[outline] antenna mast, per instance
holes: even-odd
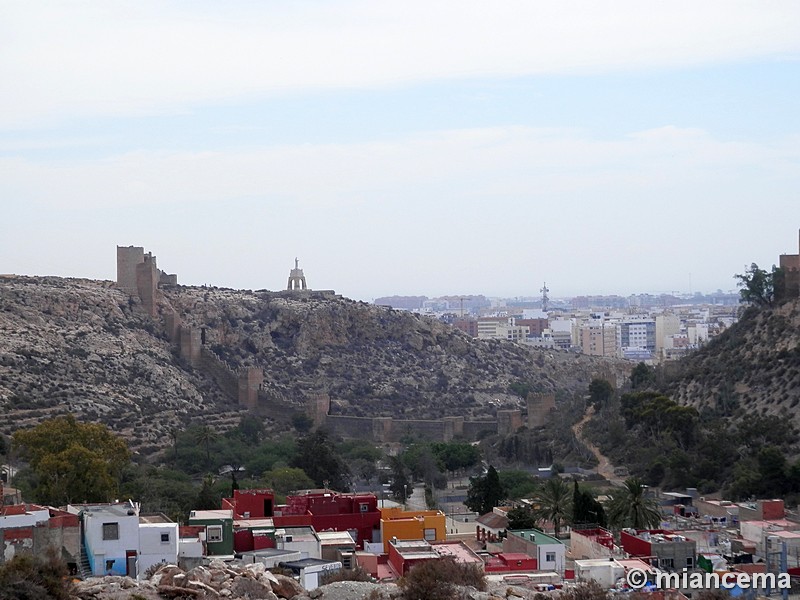
[[[540,291],[542,294],[542,300],[541,298],[543,312],[546,312],[548,306],[549,298],[546,294],[550,291],[546,285],[545,281],[544,284]]]

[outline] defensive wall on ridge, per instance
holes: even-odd
[[[551,394],[529,394],[527,401],[528,418],[526,423],[521,410],[499,410],[496,420],[466,421],[463,416],[446,417],[436,420],[407,420],[390,417],[358,417],[342,415],[330,415],[331,400],[327,394],[320,394],[304,400],[302,407],[277,393],[265,389],[263,369],[259,367],[246,367],[235,370],[205,345],[205,331],[183,323],[180,316],[158,288],[163,285],[177,285],[177,275],[169,275],[158,269],[155,256],[145,252],[143,247],[117,247],[117,288],[132,296],[137,296],[148,314],[154,318],[162,317],[162,323],[167,336],[176,347],[182,360],[212,380],[228,399],[243,409],[278,420],[286,421],[303,412],[311,419],[315,427],[325,426],[342,437],[371,439],[376,442],[397,442],[409,435],[432,441],[449,441],[457,437],[474,440],[487,431],[504,435],[512,433],[526,424],[530,427],[544,426],[555,407],[555,396]],[[311,290],[302,288],[268,293],[272,296],[335,297],[334,290]]]
[[[317,427],[324,426],[336,434],[346,438],[368,439],[379,443],[398,442],[408,435],[429,441],[448,441],[458,438],[476,440],[487,432],[494,434],[507,435],[514,433],[522,426],[537,427],[543,426],[549,418],[555,406],[555,397],[551,395],[532,395],[531,399],[534,412],[528,415],[527,424],[521,410],[502,410],[498,411],[496,420],[466,420],[461,416],[430,420],[418,420],[396,419],[392,417],[361,417],[327,414],[330,409],[330,399],[325,393],[310,399],[307,404],[307,413]]]

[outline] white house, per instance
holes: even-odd
[[[275,533],[276,541],[276,545],[277,549],[292,551],[301,553],[303,558],[321,559],[321,544],[320,539],[312,527],[306,526],[298,526],[296,527],[288,527],[276,529]]]
[[[139,530],[139,544],[138,573],[142,576],[152,565],[162,563],[177,564],[178,556],[178,541],[179,533],[178,524],[167,521],[160,517],[140,517]]]
[[[84,541],[92,574],[98,576],[109,574],[137,577],[137,562],[139,551],[139,505],[129,501],[124,503],[99,505],[85,505],[80,507],[84,525]]]
[[[140,505],[131,501],[122,503],[95,505],[80,505],[69,508],[71,512],[81,514],[83,520],[84,542],[92,575],[99,576],[110,574],[128,576],[135,578],[141,576],[152,564],[165,563],[176,564],[178,559],[178,544],[179,530],[177,524],[170,522],[165,516],[139,516]]]

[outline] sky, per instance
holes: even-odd
[[[360,301],[388,295],[480,294],[504,297],[536,296],[545,280],[552,298],[583,294],[681,293],[735,290],[733,275],[754,262],[768,269],[782,253],[797,253],[800,222],[800,4],[796,0],[440,1],[297,1],[0,0],[0,273],[115,279],[116,245],[144,246],[182,284],[284,290],[296,256],[312,289],[331,289]]]

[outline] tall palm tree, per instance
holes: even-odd
[[[626,480],[623,486],[612,493],[607,505],[607,515],[609,523],[618,528],[630,527],[636,529],[649,529],[656,528],[661,520],[661,515],[657,501],[653,498],[648,498],[645,494],[646,486],[640,478],[633,477]]]
[[[553,522],[555,537],[559,536],[562,524],[569,521],[572,508],[572,499],[573,493],[570,485],[556,475],[552,475],[534,496],[533,501],[536,505],[534,515],[537,521],[546,521]]]
[[[196,430],[195,435],[195,439],[196,443],[204,445],[205,447],[207,458],[207,462],[210,463],[210,444],[217,436],[216,432],[208,425],[203,425]]]

